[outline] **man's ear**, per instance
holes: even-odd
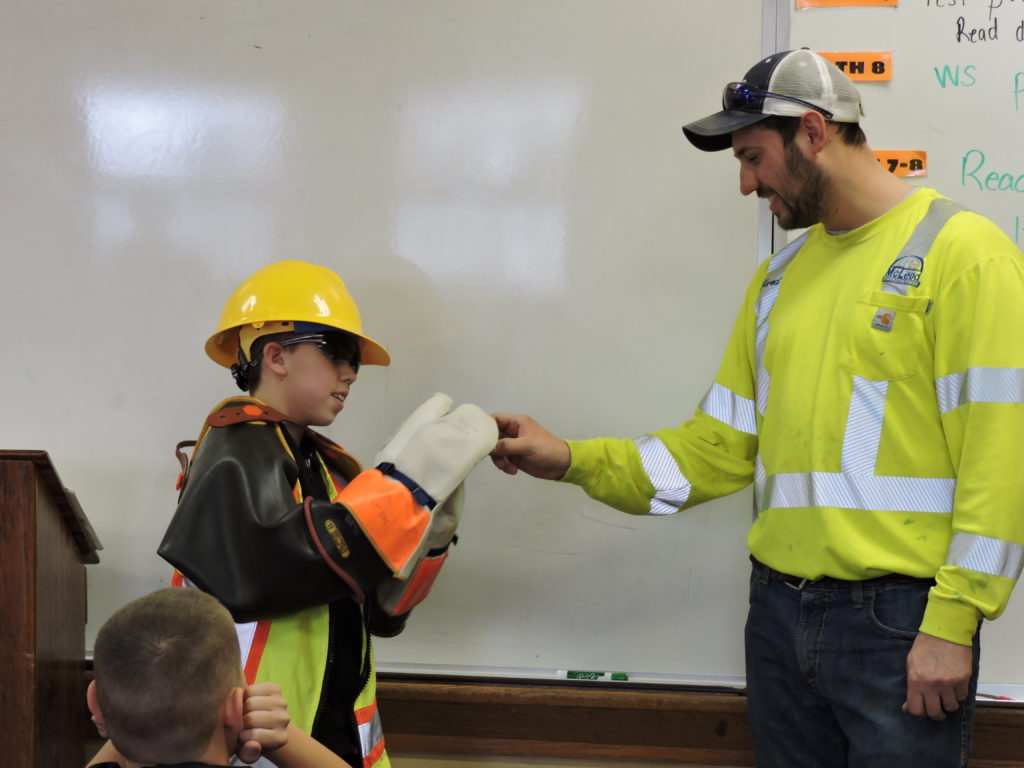
[[[798,135],[806,140],[810,151],[815,155],[824,148],[827,138],[827,123],[825,117],[819,112],[810,110],[801,115]]]
[[[99,704],[96,689],[96,681],[92,680],[87,689],[87,706],[90,711],[92,720],[95,725],[100,736],[104,738],[109,738]]]

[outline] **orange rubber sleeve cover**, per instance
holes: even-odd
[[[341,492],[335,501],[346,505],[386,564],[396,573],[402,569],[416,552],[428,528],[431,518],[430,513],[416,502],[407,488],[400,482],[386,477],[376,468],[359,473]]]

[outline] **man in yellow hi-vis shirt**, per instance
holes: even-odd
[[[748,697],[758,763],[760,768],[966,766],[977,677],[979,623],[1003,612],[1024,560],[1024,476],[1017,465],[1024,445],[1024,269],[1022,254],[994,224],[931,190],[911,186],[879,166],[859,126],[860,99],[854,84],[832,64],[809,50],[768,56],[723,91],[723,110],[683,127],[689,141],[705,152],[731,148],[740,165],[740,190],[766,198],[781,227],[809,229],[759,267],[747,293],[718,374],[692,420],[631,440],[562,441],[525,416],[497,415],[502,437],[491,457],[500,469],[578,484],[593,498],[633,514],[668,514],[754,483],[756,513],[747,539],[754,564],[746,636]]]

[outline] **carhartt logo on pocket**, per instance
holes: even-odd
[[[890,332],[892,328],[896,315],[895,311],[882,308],[877,309],[872,322],[872,328],[883,331]]]

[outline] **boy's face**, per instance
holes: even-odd
[[[349,362],[334,362],[314,344],[302,343],[282,349],[281,353],[287,367],[287,375],[282,381],[283,411],[296,423],[306,426],[325,426],[331,424],[342,409],[351,387],[358,377]]]

